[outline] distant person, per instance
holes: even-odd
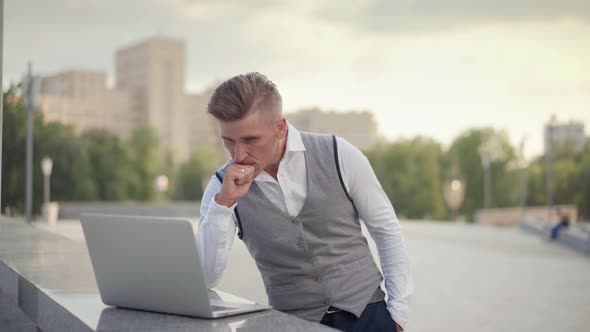
[[[275,84],[262,74],[250,73],[231,78],[216,88],[209,102],[208,112],[216,118],[221,138],[231,158],[211,179],[204,193],[200,208],[201,218],[196,240],[210,288],[220,282],[236,232],[254,259],[261,274],[270,303],[274,308],[298,317],[346,331],[402,331],[408,319],[408,311],[413,288],[405,241],[395,212],[365,156],[345,139],[334,136],[300,132],[283,117],[281,96]],[[383,275],[376,266],[365,237],[361,232],[360,219],[364,222],[378,249]],[[379,287],[384,277],[385,292]]]
[[[561,212],[563,211],[558,207],[556,211],[559,218],[560,218],[558,223],[551,228],[550,235],[550,239],[553,240],[557,239],[559,232],[562,228],[566,228],[569,227],[570,222],[568,213]]]

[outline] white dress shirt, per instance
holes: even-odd
[[[339,163],[345,186],[359,214],[377,247],[385,282],[385,289],[388,296],[387,307],[392,317],[403,329],[407,323],[409,306],[414,287],[412,278],[410,274],[407,250],[399,222],[392,206],[381,186],[367,158],[355,147],[343,138],[337,137]],[[221,183],[213,175],[202,197],[200,211],[201,217],[196,239],[208,286],[213,287],[220,282],[236,232],[235,216],[233,212],[236,204],[229,208],[218,204],[213,198],[221,189]],[[305,148],[300,133],[289,123],[285,153],[279,164],[276,180],[263,170],[255,179],[258,186],[270,201],[291,216],[296,216],[302,208],[307,194],[307,170],[305,160]]]

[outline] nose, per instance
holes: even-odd
[[[246,158],[247,157],[247,153],[246,149],[243,144],[237,143],[236,143],[234,147],[234,161],[238,163],[239,163],[243,162]]]

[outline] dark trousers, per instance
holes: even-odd
[[[345,311],[341,311],[324,315],[320,323],[342,331],[350,332],[371,331],[396,331],[396,322],[391,317],[386,307],[385,301],[382,301],[374,303],[368,304],[358,319],[354,314]]]

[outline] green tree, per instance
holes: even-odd
[[[144,125],[136,128],[132,133],[126,145],[126,152],[129,158],[127,184],[128,198],[135,200],[144,201],[154,200],[156,194],[154,186],[154,180],[158,174],[162,164],[159,146],[159,140],[156,131],[151,127]]]
[[[546,189],[547,191],[546,182],[546,171],[545,162],[543,157],[537,158],[529,164],[527,172],[528,172],[527,178],[528,180],[527,187],[527,195],[526,206],[537,206],[546,204]]]
[[[552,172],[553,204],[573,204],[577,206],[580,218],[590,218],[590,145],[586,144],[582,149],[576,147],[572,144],[566,142],[565,144],[555,147],[552,156]],[[527,201],[527,205],[537,206],[547,204],[547,164],[546,155],[538,156],[529,166],[528,171],[528,187],[529,197]]]
[[[25,193],[24,189],[25,179],[25,155],[26,125],[26,114],[24,105],[19,86],[11,86],[3,95],[3,114],[2,147],[2,211],[8,208],[14,211],[24,211],[24,197]]]
[[[590,144],[586,144],[584,150],[580,153],[576,171],[574,177],[575,189],[574,202],[577,206],[580,217],[586,220],[590,220]]]
[[[40,203],[42,198],[43,175],[40,166],[42,158],[47,157],[53,159],[53,167],[51,177],[51,200],[56,201],[87,200],[92,200],[96,198],[96,184],[91,177],[91,165],[86,151],[82,150],[72,127],[57,123],[44,124],[42,114],[37,112],[35,124],[34,145],[34,178],[35,188],[34,193],[36,202]],[[40,205],[35,204],[35,210],[39,211]]]
[[[484,172],[480,155],[480,148],[491,140],[495,140],[495,157],[490,165],[490,170],[492,189],[492,207],[505,207],[518,205],[520,189],[518,180],[520,175],[517,169],[511,169],[510,165],[516,164],[516,151],[510,144],[505,132],[497,131],[492,128],[484,128],[482,129],[471,129],[461,134],[453,141],[448,152],[450,159],[458,161],[460,172],[465,181],[465,199],[460,212],[466,216],[468,220],[472,220],[475,210],[483,208],[484,192]]]
[[[440,163],[441,165],[442,152],[439,144],[433,140],[428,138],[417,137],[411,140],[403,140],[390,144],[378,146],[366,153],[384,190],[394,205],[399,215],[410,218],[431,218],[442,219],[447,216],[442,194]]]
[[[34,213],[39,213],[43,197],[43,176],[40,165],[42,157],[51,157],[54,163],[51,178],[51,199],[55,201],[64,200],[77,200],[94,199],[96,195],[94,183],[90,177],[90,165],[86,154],[81,151],[79,142],[71,127],[57,123],[44,123],[43,114],[39,112],[33,112],[33,119],[33,209]],[[2,187],[2,209],[9,207],[15,212],[24,213],[25,177],[26,113],[19,86],[12,86],[4,94],[4,109]]]
[[[104,130],[94,130],[84,133],[81,137],[81,150],[88,155],[91,170],[90,175],[96,187],[96,199],[107,201],[116,201],[129,199],[128,186],[128,181],[132,176],[133,172],[130,166],[130,160],[122,141],[111,133]]]
[[[200,200],[203,194],[205,182],[212,176],[216,168],[218,158],[215,151],[212,147],[203,147],[191,155],[190,159],[179,167],[176,179],[176,188],[174,198],[180,200]]]

